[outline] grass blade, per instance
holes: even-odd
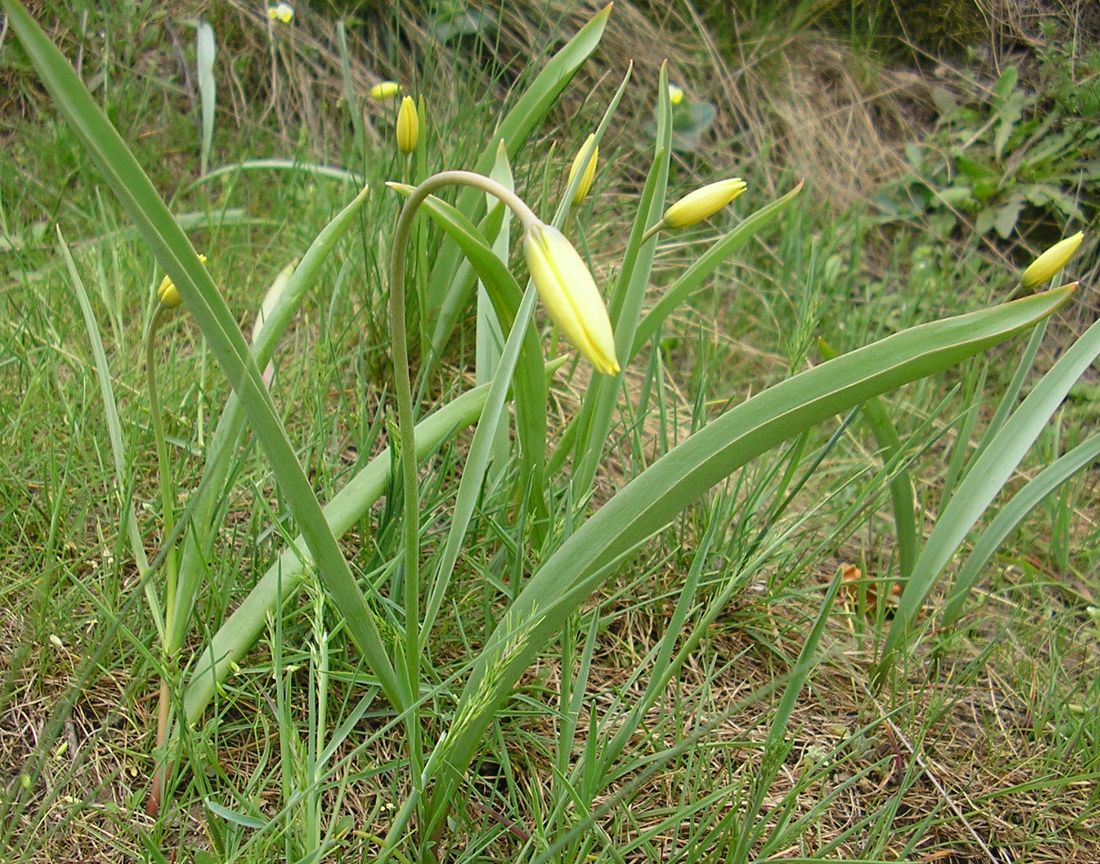
[[[768,823],[760,815],[766,794],[777,776],[790,749],[788,725],[802,689],[816,663],[817,650],[842,580],[839,570],[826,592],[811,631],[804,644],[777,707],[764,744],[761,770],[755,777],[737,846],[730,860],[740,862],[747,861],[750,847],[762,834]]]
[[[103,403],[120,502],[128,492],[125,465],[125,446],[108,364],[97,322],[86,291],[59,226],[57,230],[59,248],[69,273],[71,282],[79,303],[91,345]],[[143,541],[132,504],[121,507],[126,513],[126,532],[134,557],[143,580],[145,593],[158,634],[163,642],[165,630],[162,610],[152,582],[144,578],[149,568]]]

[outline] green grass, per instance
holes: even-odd
[[[862,417],[838,418],[745,466],[648,543],[565,622],[484,733],[437,850],[440,860],[604,861],[895,860],[949,854],[960,860],[1089,860],[1098,853],[1096,677],[1098,527],[1095,465],[1067,482],[994,556],[956,627],[935,628],[949,576],[924,605],[916,638],[881,692],[871,690],[871,672],[894,613],[882,596],[897,567],[888,481],[904,465],[915,478],[921,544],[944,508],[943,490],[979,443],[1027,340],[1017,339],[969,365],[882,397],[900,438],[900,456],[885,460]],[[159,269],[67,126],[56,116],[10,31],[0,51],[10,169],[0,173],[0,226],[9,245],[0,282],[0,433],[6,444],[0,476],[0,625],[11,648],[0,674],[3,844],[11,860],[346,860],[375,855],[411,791],[403,725],[368,674],[337,609],[312,570],[185,735],[164,810],[146,818],[159,675],[184,683],[200,649],[299,531],[259,447],[251,438],[230,458],[229,483],[215,506],[225,517],[208,560],[180,669],[166,668],[123,526],[131,505],[150,559],[160,551],[160,497],[141,355]],[[1013,290],[1013,273],[967,241],[945,243],[916,220],[884,230],[870,208],[829,209],[812,174],[806,192],[778,223],[721,266],[631,365],[591,495],[598,504],[722,410],[814,363],[813,336],[824,335],[844,352],[919,322],[986,306]],[[293,37],[268,31],[253,9],[231,7],[213,19],[220,77],[211,166],[267,155],[341,166],[364,174],[374,190],[278,346],[272,395],[316,496],[326,502],[384,445],[394,427],[384,266],[399,202],[381,183],[399,177],[386,110],[368,102],[360,131],[348,120],[335,22],[301,9]],[[202,125],[171,46],[174,32],[194,74],[194,31],[168,10],[138,6],[81,24],[79,12],[58,6],[53,35],[105,82],[95,94],[175,211],[200,214],[190,235],[247,335],[267,286],[356,192],[355,186],[297,171],[241,171],[198,185]],[[548,477],[553,532],[541,548],[514,485],[521,468],[512,458],[482,490],[425,657],[419,717],[428,746],[450,725],[473,659],[527,579],[588,512],[564,475]],[[359,93],[379,75],[420,82],[429,106],[425,171],[468,164],[489,138],[509,85],[531,80],[550,48],[519,54],[504,30],[444,45],[426,40],[409,17],[370,20],[372,48],[353,27],[349,68]],[[189,315],[175,314],[159,332],[157,374],[179,511],[186,507],[229,388]],[[605,285],[613,284],[651,148],[645,132],[656,77],[643,61],[602,147],[600,177],[573,230]],[[622,77],[614,33],[514,165],[517,187],[549,219],[575,148],[594,127]],[[358,585],[380,592],[374,608],[385,639],[400,626],[400,503],[384,497],[341,540]],[[751,187],[730,214],[691,232],[661,235],[647,308],[717,234],[793,185],[794,167],[758,162],[737,167]],[[440,559],[471,437],[462,432],[430,457],[418,489],[425,572]],[[61,228],[95,313],[121,423],[123,471],[116,475],[92,346],[54,230]],[[1009,491],[1096,430],[1088,396],[1068,404],[1008,484]],[[422,415],[472,385],[473,307],[426,387]],[[719,126],[703,152],[674,157],[668,200],[722,173],[735,137]],[[585,400],[588,373],[569,364],[552,379],[551,440]],[[514,26],[541,47],[577,30],[578,16]],[[1096,293],[1092,292],[1048,333],[1059,354]],[[857,565],[864,578],[828,597],[843,564]],[[424,220],[425,261],[433,256],[439,233]],[[417,857],[415,830],[391,860]],[[799,662],[816,623],[821,641]]]

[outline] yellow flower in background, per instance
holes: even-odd
[[[674,106],[681,104],[684,98],[684,90],[678,86],[673,84],[669,84],[668,89],[670,103]]]
[[[370,97],[377,100],[386,100],[397,96],[401,89],[401,85],[393,81],[383,81],[370,88],[369,93]]]
[[[559,230],[549,225],[536,222],[527,229],[524,236],[524,250],[531,277],[550,316],[566,338],[600,373],[616,374],[621,370],[616,358],[614,337],[606,307],[590,272],[572,245]]]
[[[1023,273],[1021,277],[1021,283],[1026,288],[1033,288],[1051,279],[1057,272],[1063,268],[1079,247],[1083,239],[1083,232],[1079,232],[1058,242],[1042,253]]]
[[[171,278],[165,274],[158,287],[157,292],[160,304],[168,308],[175,308],[182,304],[182,297]],[[198,257],[201,263],[205,264],[207,260],[206,255],[200,254]]]
[[[573,200],[574,205],[579,204],[586,198],[593,184],[596,174],[599,150],[597,146],[592,148],[591,155],[585,167],[580,181],[576,189]],[[574,158],[568,175],[567,186],[571,185],[580,168],[581,159],[589,145],[594,141],[595,135],[590,134]]]
[[[275,5],[269,5],[266,10],[269,20],[273,21],[278,21],[285,24],[291,22],[294,16],[294,12],[293,7],[286,3],[279,3]]]
[[[410,153],[416,148],[419,130],[419,123],[416,106],[411,96],[405,96],[402,101],[398,114],[396,129],[396,138],[399,149],[406,154]]]
[[[748,185],[740,178],[733,178],[712,183],[690,193],[668,208],[662,220],[666,227],[675,228],[685,227],[704,220],[715,214],[743,193]]]

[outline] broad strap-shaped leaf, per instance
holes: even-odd
[[[429,810],[436,825],[492,718],[518,679],[565,620],[614,572],[614,566],[708,491],[715,484],[771,447],[875,396],[946,369],[1030,327],[1066,303],[1072,288],[1061,288],[990,309],[915,327],[817,366],[760,393],[732,409],[670,451],[632,481],[576,531],[543,563],[502,619],[479,656],[457,705],[454,721],[441,745],[446,768],[437,779]]]
[[[970,555],[961,569],[951,590],[941,620],[941,629],[950,628],[960,617],[966,600],[982,570],[1005,539],[1050,493],[1100,458],[1100,435],[1094,435],[1050,464],[1023,487],[998,512],[974,546]]]
[[[196,25],[196,69],[200,94],[201,110],[201,126],[202,132],[200,154],[200,174],[205,174],[208,167],[213,138],[216,106],[216,83],[214,75],[214,66],[216,54],[215,34],[210,24],[201,20]]]
[[[1100,354],[1100,322],[1096,322],[1058,359],[984,448],[939,515],[935,527],[925,544],[899,602],[898,610],[890,626],[874,676],[875,684],[881,686],[897,655],[908,644],[921,607],[947,564],[1020,463],[1076,381]]]

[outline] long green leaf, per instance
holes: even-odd
[[[190,191],[200,185],[222,176],[249,171],[284,171],[302,173],[348,183],[358,186],[364,185],[366,179],[361,175],[340,168],[280,158],[243,160],[237,163],[221,166],[200,177],[184,189],[185,192]]]
[[[215,32],[209,23],[199,20],[196,30],[196,67],[200,95],[201,115],[200,174],[205,174],[208,168],[214,130],[216,103],[216,84],[214,76],[214,65],[216,54]]]
[[[1032,390],[983,450],[940,514],[904,590],[882,650],[882,655],[874,673],[874,683],[880,687],[898,654],[907,644],[924,601],[947,564],[986,509],[1003,487],[1076,381],[1100,353],[1100,321],[1090,327],[1063,355]]]
[[[402,692],[374,618],[321,512],[321,508],[275,410],[240,328],[188,239],[126,145],[93,99],[68,62],[17,0],[2,0],[9,24],[23,46],[62,115],[70,123],[136,225],[159,263],[175,284],[233,389],[238,393],[290,509],[317,564],[319,575],[347,622],[350,634],[393,705],[404,709],[407,695]]]
[[[455,720],[445,739],[447,774],[436,778],[431,813],[439,814],[473,757],[489,722],[520,676],[563,622],[613,571],[613,565],[670,522],[720,480],[776,444],[877,395],[945,369],[1028,328],[1063,305],[1072,291],[1059,289],[990,309],[915,327],[811,369],[762,392],[734,408],[659,459],[588,520],[543,563],[496,628],[478,658],[456,708]]]
[[[1094,435],[1049,465],[1023,487],[1000,510],[980,537],[959,573],[949,595],[941,620],[941,629],[951,628],[958,619],[969,594],[985,566],[1008,535],[1017,528],[1033,509],[1062,484],[1100,458],[1100,435]]]

